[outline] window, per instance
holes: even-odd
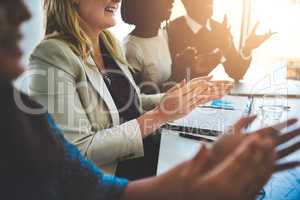
[[[24,1],[30,11],[32,15],[32,18],[23,25],[22,29],[23,35],[24,33],[24,38],[21,44],[22,47],[25,53],[24,57],[23,58],[23,62],[26,66],[28,63],[28,59],[30,55],[30,54],[38,43],[40,42],[43,37],[43,14],[42,5],[41,1],[33,0],[26,0],[28,1]]]
[[[260,21],[261,25],[257,32],[265,32],[271,30],[278,33],[265,44],[261,48],[257,50],[257,54],[259,54],[260,59],[268,57],[276,57],[291,58],[300,56],[300,28],[299,24],[300,20],[300,7],[299,0],[252,0],[251,23],[251,27],[256,21]]]
[[[214,14],[214,18],[219,21],[223,21],[222,20],[225,14],[227,14],[229,19],[229,23],[231,24],[231,30],[234,36],[236,44],[238,44],[240,35],[241,22],[242,12],[242,6],[243,0],[226,0],[226,4],[223,0],[214,0],[214,6],[215,10]],[[117,20],[118,18],[118,23],[116,27],[112,28],[111,30],[118,39],[121,40],[129,33],[132,31],[133,27],[128,25],[123,22],[121,18],[120,13],[118,13]],[[171,17],[171,20],[183,15],[186,13],[181,1],[182,0],[175,0],[173,9]]]

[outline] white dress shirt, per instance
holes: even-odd
[[[199,23],[196,21],[191,17],[189,15],[185,15],[185,18],[187,23],[189,27],[192,31],[195,34],[199,32],[204,26]],[[222,58],[221,56],[220,63],[222,63],[226,62],[226,59],[223,54],[219,48],[214,49],[212,52],[209,53],[216,53],[221,52]],[[211,32],[212,30],[210,22],[210,20],[207,20],[207,22],[205,26],[207,29],[207,30]]]
[[[194,34],[198,33],[204,26],[199,23],[193,19],[193,18],[188,15],[183,16],[185,17],[187,24]],[[215,48],[211,53],[216,53],[220,51],[222,53],[222,57],[220,62],[222,63],[226,62],[226,59],[223,54],[219,48]],[[243,52],[244,51],[239,51],[240,54],[243,59],[247,60],[251,59],[252,56],[245,56]],[[211,24],[210,25],[210,20],[207,20],[207,22],[205,26],[209,31],[212,31]]]

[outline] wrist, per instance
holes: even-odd
[[[146,137],[159,128],[160,128],[161,125],[164,124],[164,120],[162,120],[162,118],[159,114],[159,112],[155,109],[150,111],[149,111],[145,113],[137,119],[139,125],[141,130],[142,136],[144,138]]]
[[[242,50],[242,53],[244,57],[251,57],[252,52],[252,48],[251,48],[246,45]]]
[[[165,173],[157,177],[162,188],[163,188],[163,192],[162,193],[164,197],[163,199],[178,200],[182,200],[187,199],[191,200],[189,192],[193,190],[190,190],[190,189],[194,179],[189,178],[186,172],[187,171],[187,167],[186,162],[184,162]]]
[[[178,178],[178,173],[180,173],[180,165],[172,170],[169,171],[161,175],[155,177],[144,179],[137,181],[130,182],[126,188],[120,200],[138,200],[142,199],[147,200],[182,200],[186,199],[182,191],[186,189],[186,186],[182,184],[182,180]]]
[[[224,57],[226,57],[230,55],[231,51],[231,47],[229,45],[227,48],[221,49],[221,52]]]

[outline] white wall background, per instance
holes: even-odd
[[[25,53],[25,55],[23,58],[23,62],[26,66],[28,63],[28,59],[30,54],[36,45],[40,42],[43,37],[43,16],[42,5],[41,0],[28,0],[24,1],[27,5],[32,14],[32,17],[28,22],[24,23],[23,27],[22,28],[22,32],[24,36],[24,38],[21,44],[22,47]]]

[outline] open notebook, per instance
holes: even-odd
[[[251,112],[252,102],[253,102],[252,98],[236,96],[227,96],[222,99],[210,102],[205,105],[198,107],[188,115],[185,117],[168,124],[163,128],[165,128],[183,132],[192,136],[196,136],[199,135],[203,136],[216,137],[222,134],[243,116],[247,115]]]

